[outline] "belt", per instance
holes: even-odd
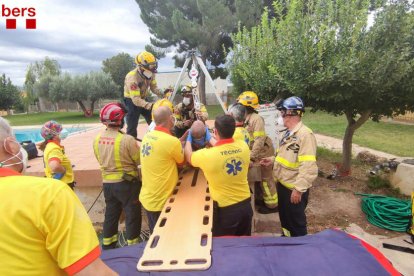
[[[219,207],[217,202],[215,200],[214,202],[215,208],[217,208],[224,211],[231,211],[231,210],[239,208],[241,206],[246,205],[250,205],[251,203],[251,197],[247,198],[246,199],[228,206],[223,207]]]

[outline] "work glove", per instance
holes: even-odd
[[[191,130],[189,130],[188,133],[186,141],[189,141],[187,142],[192,143],[193,142]]]
[[[210,132],[207,126],[206,128],[205,141],[208,142],[209,142],[212,137]]]
[[[65,174],[66,173],[54,173],[52,176],[53,179],[61,180]]]
[[[58,179],[58,180],[62,179],[66,172],[66,170],[64,167],[64,172],[62,173],[58,172],[54,173],[52,173],[52,178],[54,179]]]

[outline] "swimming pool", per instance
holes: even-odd
[[[42,136],[41,135],[40,130],[39,128],[33,129],[29,128],[27,129],[15,129],[13,130],[17,140],[20,142],[27,141],[31,141],[35,143],[40,142],[44,140]],[[68,128],[64,128],[68,131],[69,135],[73,134],[74,133],[83,131],[89,129],[86,127],[70,127]]]

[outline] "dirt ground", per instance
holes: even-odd
[[[308,233],[315,233],[330,228],[337,228],[344,229],[352,223],[359,225],[365,231],[371,234],[380,235],[391,237],[402,235],[400,233],[379,228],[369,223],[361,209],[361,196],[355,195],[355,193],[381,194],[386,196],[387,190],[371,190],[367,185],[367,178],[366,171],[373,166],[369,165],[352,165],[352,176],[337,178],[331,181],[325,177],[330,174],[334,166],[332,163],[326,160],[318,160],[318,164],[319,170],[323,172],[325,176],[319,176],[310,191],[310,198],[307,210],[308,228]]]
[[[379,228],[369,223],[361,209],[361,197],[353,193],[363,193],[387,195],[388,190],[371,190],[367,185],[367,179],[366,172],[373,166],[361,164],[352,166],[352,175],[331,180],[325,177],[330,174],[334,166],[332,161],[318,158],[318,164],[319,170],[323,172],[323,176],[318,177],[310,191],[310,197],[308,206],[306,211],[308,222],[308,231],[310,234],[319,232],[326,229],[335,228],[345,229],[351,224],[356,224],[366,232],[373,235],[379,235],[391,238],[403,234]],[[277,236],[281,234],[281,230],[278,213],[263,215],[255,213],[256,219],[254,235],[273,235]],[[102,194],[90,213],[91,218],[95,227],[98,232],[102,231],[103,217],[105,206]],[[79,197],[86,206],[91,206],[99,193],[100,189],[92,189],[90,192],[87,188],[81,189],[78,188],[77,192]],[[143,213],[143,230],[147,229],[146,215]]]

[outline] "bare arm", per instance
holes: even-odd
[[[50,170],[51,168],[52,173],[65,173],[66,171],[65,169],[58,160],[54,159],[50,160],[48,164],[49,164]]]
[[[211,137],[210,141],[209,139],[209,142],[211,146],[215,146],[217,142],[217,141],[214,137]]]
[[[185,158],[189,164],[191,164],[191,160],[192,152],[191,142],[187,141],[186,141],[184,149],[184,152]]]

